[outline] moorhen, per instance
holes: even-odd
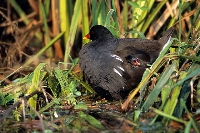
[[[83,74],[83,79],[88,83],[89,83],[96,93],[100,95],[109,99],[111,97],[117,100],[124,99],[132,89],[138,85],[147,66],[149,64],[153,63],[165,45],[165,44],[169,43],[173,30],[173,28],[171,28],[167,31],[163,37],[158,40],[152,40],[132,38],[122,38],[124,39],[115,38],[109,30],[105,27],[101,25],[96,25],[91,28],[89,33],[85,37],[93,41],[86,44],[81,50],[79,54],[79,62],[81,70]]]

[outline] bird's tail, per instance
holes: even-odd
[[[161,45],[165,46],[166,45],[170,42],[172,34],[173,34],[174,28],[175,27],[170,27],[166,32],[158,41]]]

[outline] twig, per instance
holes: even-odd
[[[37,12],[33,12],[26,16],[26,17],[18,19],[19,20],[10,21],[4,14],[3,15],[1,11],[0,14],[9,22],[7,22],[0,24],[0,27],[3,27],[12,25],[13,23],[17,23],[21,22],[26,18],[31,18],[37,15]]]
[[[44,133],[45,133],[45,131],[43,119],[40,115],[30,104],[26,102],[27,105],[33,110],[40,120],[42,131]]]

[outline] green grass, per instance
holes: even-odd
[[[83,45],[87,43],[77,38],[79,31],[83,32],[81,38],[89,32],[89,27],[99,24],[106,26],[116,37],[145,37],[152,38],[155,34],[158,39],[164,31],[165,32],[169,26],[175,26],[175,30],[171,43],[166,47],[152,66],[151,69],[147,69],[140,84],[135,88],[126,101],[122,103],[122,108],[126,109],[130,101],[138,99],[134,96],[140,92],[140,100],[138,105],[139,109],[135,111],[135,120],[131,114],[130,122],[140,131],[142,131],[141,125],[137,124],[141,111],[150,111],[155,113],[148,125],[155,125],[158,121],[164,125],[169,125],[172,120],[184,124],[182,131],[187,132],[194,130],[198,132],[199,125],[195,123],[194,118],[190,116],[189,112],[190,108],[199,109],[199,99],[200,86],[199,77],[200,71],[199,67],[200,21],[198,17],[200,10],[198,7],[193,8],[196,1],[173,4],[172,9],[173,14],[167,15],[163,13],[167,10],[166,5],[168,1],[165,0],[161,2],[144,0],[133,1],[127,0],[123,3],[114,0],[108,1],[104,0],[100,1],[89,1],[77,0],[73,2],[71,1],[60,2],[59,19],[60,34],[52,37],[50,33],[52,27],[49,23],[50,7],[50,3],[38,3],[38,9],[40,9],[40,18],[43,24],[40,28],[45,30],[37,30],[34,35],[36,40],[41,40],[41,36],[45,36],[46,41],[38,41],[41,49],[25,61],[19,62],[20,66],[13,72],[8,73],[1,81],[0,98],[0,105],[6,109],[6,115],[0,117],[3,126],[0,126],[1,131],[5,130],[10,131],[13,129],[17,131],[19,126],[13,126],[9,129],[6,128],[14,123],[23,125],[27,120],[37,120],[36,117],[41,118],[40,114],[45,115],[44,121],[39,121],[45,127],[40,130],[49,131],[48,125],[58,131],[97,131],[114,130],[102,124],[99,120],[90,114],[93,110],[89,109],[91,104],[87,98],[84,101],[84,97],[94,93],[93,89],[86,83],[82,79],[81,74],[74,73],[78,62],[78,57],[72,58],[71,54],[73,51],[72,46],[76,43],[81,43],[78,45]],[[12,78],[19,71],[23,71],[26,67],[30,68],[32,63],[43,55],[46,55],[49,59],[55,56],[57,52],[52,45],[59,39],[63,39],[64,57],[59,64],[57,62],[53,65],[41,61],[31,72],[20,77]],[[19,15],[19,18],[26,16],[24,9],[15,0],[11,0],[11,7],[16,10],[15,14]],[[191,89],[193,89],[193,96],[188,107],[187,101],[191,96]],[[25,26],[29,24],[30,20],[26,18],[22,22]],[[182,115],[186,113],[189,119],[187,122]],[[6,84],[6,79],[12,79],[12,83]],[[65,114],[63,117],[59,114],[64,110]],[[191,13],[189,17],[185,17],[187,12]],[[157,81],[156,83],[152,82],[153,76]],[[28,129],[24,128],[32,132],[37,129]],[[108,113],[104,110],[96,114],[100,115],[104,111]],[[11,107],[7,105],[13,102]],[[173,9],[179,10],[176,13]],[[163,14],[159,14],[161,9]],[[60,124],[55,124],[57,120]],[[119,102],[116,106],[120,107]],[[170,47],[171,46],[176,46],[176,48]],[[22,117],[27,114],[26,118]],[[116,6],[122,4],[123,6]],[[113,114],[107,115],[112,116]],[[122,125],[121,130],[123,131]]]

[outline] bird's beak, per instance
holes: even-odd
[[[90,39],[90,34],[89,33],[82,38],[84,39]]]
[[[135,60],[131,63],[135,66],[140,66],[140,64],[138,60]]]
[[[135,63],[135,66],[140,66],[140,64],[137,60]]]

